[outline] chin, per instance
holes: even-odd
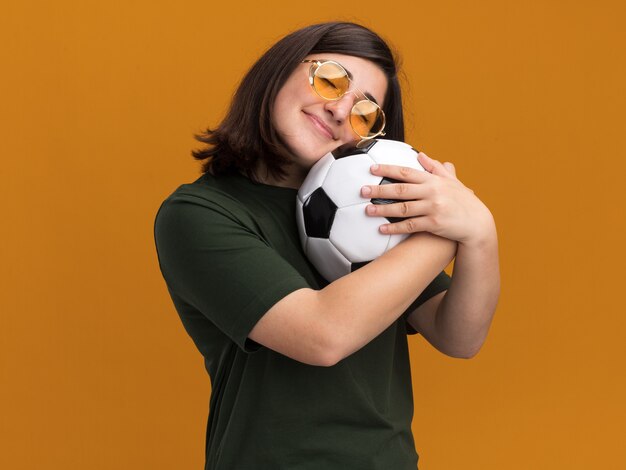
[[[329,152],[324,152],[323,154],[319,154],[311,155],[307,157],[302,160],[303,166],[308,170],[316,163],[328,153]]]
[[[335,149],[331,146],[323,146],[318,143],[312,143],[307,145],[292,149],[293,161],[301,165],[310,167],[329,152]]]
[[[298,166],[308,171],[315,163],[327,154],[342,147],[352,145],[355,143],[344,143],[340,145],[338,142],[330,141],[322,142],[313,136],[307,135],[308,136],[300,135],[299,138],[292,139],[293,146],[289,142],[285,142],[293,155],[293,162]]]

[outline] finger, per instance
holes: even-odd
[[[418,153],[418,160],[421,165],[430,173],[441,176],[449,176],[448,172],[441,163],[437,160],[431,158],[422,152]]]
[[[381,225],[379,228],[380,232],[387,234],[406,234],[427,231],[427,217],[423,216],[421,217],[417,217],[409,218],[399,222],[395,223]]]
[[[393,165],[375,164],[377,165],[372,165],[370,170],[372,174],[389,178],[396,180],[414,183],[421,183],[428,179],[430,176],[428,172],[417,169],[404,166]]]
[[[430,204],[424,200],[419,200],[417,201],[407,201],[385,204],[371,204],[366,206],[366,213],[371,216],[375,216],[391,218],[401,218],[421,216],[426,214]]]
[[[373,199],[409,200],[422,199],[427,195],[428,188],[416,183],[401,183],[395,183],[363,186],[361,189],[361,195],[366,198]]]
[[[443,165],[444,168],[456,178],[456,170],[454,164],[450,162],[444,162]]]

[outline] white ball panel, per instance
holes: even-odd
[[[322,276],[330,282],[351,272],[351,264],[332,244],[328,239],[313,238],[309,238],[306,253],[308,258]]]
[[[365,208],[369,202],[338,209],[332,226],[329,239],[350,262],[357,262],[370,261],[381,255],[385,251],[389,241],[389,235],[380,234],[379,226],[388,222],[383,217],[372,217],[365,214]]]
[[[417,153],[412,149],[410,145],[398,141],[380,140],[367,152],[376,163],[382,164],[404,166],[424,171],[423,167],[419,163],[417,159]]]
[[[299,189],[298,194],[298,199],[303,202],[308,198],[310,194],[320,187],[325,179],[330,168],[335,161],[334,156],[330,153],[328,153],[314,164],[310,170],[305,180]]]
[[[342,158],[334,162],[327,175],[322,185],[325,192],[339,208],[368,201],[370,199],[361,197],[360,192],[362,186],[379,184],[382,178],[371,174],[370,168],[375,162],[365,154],[359,154]]]

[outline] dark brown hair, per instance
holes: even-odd
[[[374,32],[358,24],[343,22],[330,22],[309,26],[291,33],[272,46],[251,68],[240,83],[225,117],[218,127],[194,136],[198,140],[208,145],[204,148],[192,151],[194,158],[204,161],[202,170],[214,174],[240,172],[256,181],[255,171],[259,161],[263,161],[268,172],[273,178],[282,179],[286,174],[284,166],[290,164],[290,153],[273,127],[270,112],[281,85],[285,83],[295,69],[307,55],[318,53],[338,53],[367,59],[381,68],[389,81],[383,107],[386,117],[385,138],[404,141],[404,125],[401,95],[397,74],[396,58],[387,44]]]

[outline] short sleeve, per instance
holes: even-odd
[[[161,270],[170,291],[200,312],[243,350],[250,351],[250,341],[246,341],[251,330],[261,317],[277,302],[291,292],[308,286],[306,280],[255,231],[252,222],[243,220],[216,202],[189,195],[178,196],[167,199],[159,209],[155,222],[155,241]]]
[[[418,332],[406,321],[409,315],[425,302],[434,296],[448,289],[451,282],[451,278],[445,271],[441,271],[431,282],[404,313],[403,317],[406,323],[407,334],[415,334]]]

